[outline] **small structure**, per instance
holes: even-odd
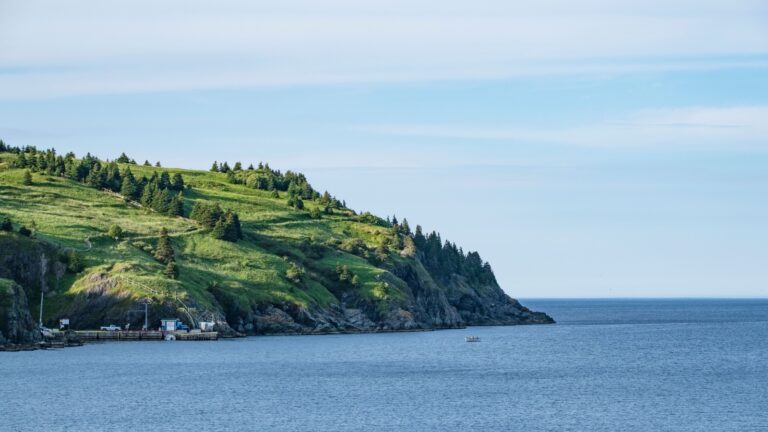
[[[200,321],[199,323],[199,327],[202,332],[206,332],[213,331],[215,324],[215,322],[211,321]]]
[[[184,331],[188,331],[189,327],[185,325],[182,321],[177,318],[169,318],[161,320],[161,326],[160,330],[167,332]]]
[[[59,329],[62,330],[69,330],[70,322],[71,321],[67,318],[64,318],[59,320]]]

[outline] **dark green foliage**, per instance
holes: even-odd
[[[240,161],[236,162],[233,168],[234,171],[242,171],[242,165]]]
[[[11,232],[13,229],[12,222],[10,218],[11,217],[6,216],[2,215],[4,216],[0,216],[0,231]]]
[[[131,162],[131,160],[124,152],[117,158],[116,162],[120,163],[127,164]]]
[[[214,162],[211,168],[210,169],[211,172],[220,172],[219,166],[217,161],[214,161]]]
[[[172,279],[177,279],[179,275],[179,270],[175,260],[170,260],[172,261],[168,261],[164,270],[163,273],[167,278]]]
[[[208,203],[204,201],[196,201],[190,214],[190,218],[196,221],[206,228],[211,229],[215,226],[217,221],[222,217],[223,213],[218,203]]]
[[[123,232],[122,228],[118,225],[115,224],[111,225],[108,231],[108,236],[114,239],[118,240],[122,237],[123,233]]]
[[[309,216],[313,219],[321,219],[322,214],[319,208],[317,207],[313,207],[309,212]]]
[[[154,256],[159,262],[167,263],[174,260],[175,256],[174,251],[171,244],[171,241],[165,228],[162,228],[160,234]]]
[[[19,227],[18,232],[21,235],[27,237],[31,237],[32,233],[32,231],[25,226],[24,227],[23,225]]]
[[[73,250],[69,250],[60,256],[60,261],[66,265],[66,270],[71,273],[76,274],[82,271],[85,267],[84,260],[81,254]]]
[[[148,167],[152,165],[151,164],[148,160],[144,160],[146,161],[143,164],[143,165]]]
[[[139,189],[136,180],[131,171],[130,168],[126,168],[125,172],[123,174],[122,183],[120,189],[120,193],[126,199],[134,201],[139,198]]]
[[[175,173],[172,179],[171,184],[171,189],[179,192],[183,190],[184,188],[184,181],[182,175],[179,173]]]
[[[243,238],[241,225],[238,214],[230,210],[223,211],[218,203],[207,203],[203,201],[197,201],[194,206],[190,214],[190,218],[196,221],[206,228],[211,230],[211,234],[214,238],[234,242]]]
[[[32,176],[30,170],[26,170],[23,175],[22,184],[27,186],[32,185]]]

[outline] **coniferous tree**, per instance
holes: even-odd
[[[170,206],[169,215],[172,216],[179,216],[183,217],[184,215],[183,201],[182,194],[178,192],[173,198]]]
[[[116,162],[120,163],[124,163],[127,164],[131,162],[131,160],[124,152],[117,158]]]
[[[222,163],[220,167],[220,172],[225,173],[229,172],[231,170],[227,162],[226,161]]]
[[[163,227],[160,232],[160,234],[154,256],[159,262],[167,263],[174,260],[175,256],[167,230]]]
[[[161,166],[161,165],[160,161],[157,161],[155,165],[155,167],[156,167],[160,168]]]
[[[215,224],[210,234],[215,238],[221,240],[225,240],[227,233],[226,227],[223,219],[218,219]]]
[[[28,169],[25,171],[24,172],[22,180],[22,184],[27,186],[32,185],[32,177],[31,173],[29,169]]]
[[[142,164],[145,166],[151,167],[151,163],[147,160],[144,160],[146,161]]]
[[[1,217],[0,218],[0,231],[11,232],[13,229],[12,222],[9,216],[3,216]]]
[[[171,184],[171,188],[176,191],[182,191],[184,188],[184,181],[182,175],[179,173],[175,173],[172,179]]]
[[[242,165],[239,161],[235,163],[233,170],[236,171],[242,171]]]
[[[120,189],[120,193],[126,199],[131,200],[135,200],[139,198],[138,189],[135,178],[131,172],[130,168],[126,168],[126,169],[122,177],[122,183]]]
[[[179,275],[179,270],[175,260],[171,260],[167,262],[167,263],[163,273],[167,278],[172,279],[177,279]]]
[[[220,172],[219,166],[217,161],[214,161],[214,162],[210,170],[212,172]]]

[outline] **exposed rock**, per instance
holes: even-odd
[[[23,287],[7,279],[0,279],[0,345],[8,343],[13,344],[30,344],[41,340],[41,335],[37,328],[36,324],[30,313],[27,295]]]

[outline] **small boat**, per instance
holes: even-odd
[[[466,336],[465,339],[466,342],[480,342],[480,337],[478,336]]]

